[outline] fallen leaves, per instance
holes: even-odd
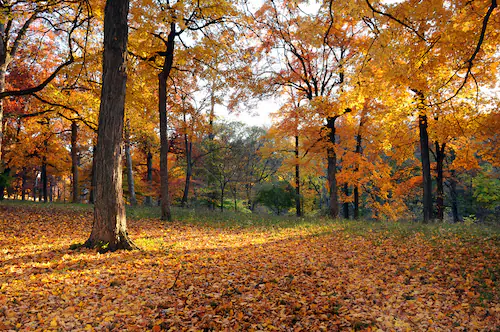
[[[452,234],[435,238],[416,233],[403,237],[380,232],[368,232],[364,235],[349,234],[338,225],[285,228],[250,228],[242,229],[214,228],[152,220],[130,221],[130,235],[143,250],[102,254],[86,249],[70,250],[68,245],[86,240],[91,228],[91,214],[58,209],[51,210],[21,207],[0,207],[0,249],[1,253],[0,329],[43,330],[153,330],[297,330],[433,330],[476,329],[493,330],[500,325],[500,310],[498,285],[500,254],[498,241],[493,236],[490,240],[464,239]]]

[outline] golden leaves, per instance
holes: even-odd
[[[372,229],[366,226],[362,235],[342,228],[338,223],[311,224],[307,227],[281,228],[237,228],[203,227],[176,222],[167,225],[155,220],[131,221],[131,237],[142,246],[143,251],[100,254],[90,250],[70,251],[67,245],[85,239],[91,229],[91,213],[58,209],[16,207],[0,205],[0,238],[2,285],[0,292],[0,329],[101,330],[150,330],[154,331],[199,329],[230,330],[403,330],[450,330],[458,326],[474,329],[493,329],[499,325],[498,268],[500,257],[497,240],[476,238],[471,235],[463,237],[443,229],[432,236],[417,232],[398,233],[379,227]]]

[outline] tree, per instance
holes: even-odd
[[[275,214],[280,215],[283,213],[288,211],[293,205],[295,197],[294,188],[287,182],[277,182],[273,183],[268,183],[263,185],[259,190],[257,196],[257,201],[263,204],[272,210]]]
[[[126,73],[128,30],[127,19],[129,7],[129,0],[107,0],[105,9],[104,28],[103,80],[101,99],[96,156],[96,178],[94,220],[91,234],[85,245],[89,247],[100,247],[106,250],[113,251],[119,249],[132,249],[137,248],[128,237],[122,185],[121,145],[123,132],[126,85],[127,77]]]

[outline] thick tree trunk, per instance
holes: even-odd
[[[337,170],[337,159],[335,151],[335,121],[337,117],[329,117],[327,120],[327,127],[330,131],[329,132],[329,146],[327,149],[327,160],[328,166],[327,175],[329,187],[329,216],[333,218],[337,218],[339,213],[337,190],[336,174]]]
[[[175,43],[175,31],[176,27],[175,23],[171,23],[170,28],[170,32],[167,39],[167,46],[166,55],[162,71],[158,76],[159,82],[159,107],[160,129],[160,190],[161,212],[161,219],[170,221],[172,218],[171,214],[168,181],[168,155],[169,145],[167,129],[168,129],[167,105],[167,80],[170,74],[172,68],[174,55]]]
[[[424,114],[420,114],[419,117],[420,148],[421,156],[422,169],[423,179],[423,222],[425,223],[429,222],[432,218],[432,184],[430,164],[429,146],[429,142],[427,130],[428,125],[427,122],[427,116]]]
[[[127,166],[127,181],[129,194],[130,204],[132,206],[136,206],[137,204],[134,181],[133,168],[132,159],[130,151],[130,121],[131,120],[127,119],[124,136],[125,138],[125,154]]]
[[[73,182],[72,191],[72,203],[80,203],[79,186],[79,169],[78,171],[79,159],[77,142],[78,134],[78,126],[76,121],[72,121],[71,128],[71,149],[72,171]]]
[[[186,133],[184,136],[185,149],[186,153],[185,155],[186,157],[186,172],[185,185],[182,199],[181,200],[181,206],[184,207],[186,206],[188,199],[189,192],[192,173],[192,143],[188,141],[188,136]]]
[[[345,219],[349,219],[349,204],[348,202],[344,202],[343,205],[343,216]],[[346,199],[349,194],[349,190],[348,185],[347,183],[344,183],[343,190],[345,197],[346,195]]]
[[[299,136],[295,134],[295,189],[296,193],[295,197],[296,211],[296,215],[299,217],[303,215],[301,207],[301,203],[300,182],[300,175],[299,154]]]
[[[105,9],[104,28],[103,82],[101,96],[96,157],[96,179],[94,217],[92,232],[85,245],[89,247],[99,247],[103,250],[113,251],[119,249],[132,249],[137,248],[128,237],[122,185],[121,148],[123,129],[125,96],[127,75],[126,70],[128,31],[127,20],[129,5],[129,0],[107,0]]]
[[[442,222],[444,218],[444,177],[443,173],[445,153],[445,148],[446,144],[444,143],[440,146],[439,142],[435,141],[436,155],[436,165],[437,163],[436,172],[436,181],[437,193],[436,198],[437,218]]]
[[[153,156],[150,150],[147,153],[147,171],[146,178],[150,192],[152,192],[153,169]],[[146,206],[153,206],[152,197],[148,195],[148,196],[145,197],[144,204]]]

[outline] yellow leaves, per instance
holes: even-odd
[[[202,329],[225,330],[275,330],[298,329],[334,331],[339,330],[451,330],[455,326],[466,326],[481,330],[495,329],[500,309],[497,295],[492,293],[497,283],[491,278],[479,278],[481,273],[497,265],[500,259],[498,244],[493,240],[482,241],[478,252],[471,243],[444,231],[431,238],[419,232],[400,236],[387,230],[386,226],[377,224],[362,234],[348,231],[353,224],[339,224],[327,222],[292,228],[267,228],[259,227],[239,228],[203,227],[175,222],[167,225],[157,220],[131,221],[130,236],[150,245],[139,252],[122,252],[100,255],[88,249],[68,250],[68,244],[85,240],[91,228],[91,213],[81,217],[79,213],[18,208],[7,211],[0,205],[0,251],[4,254],[0,272],[6,281],[0,295],[1,329],[38,330],[131,330],[150,331]],[[28,227],[31,219],[42,220],[44,238],[39,228]],[[481,302],[481,295],[490,292],[490,300]]]

